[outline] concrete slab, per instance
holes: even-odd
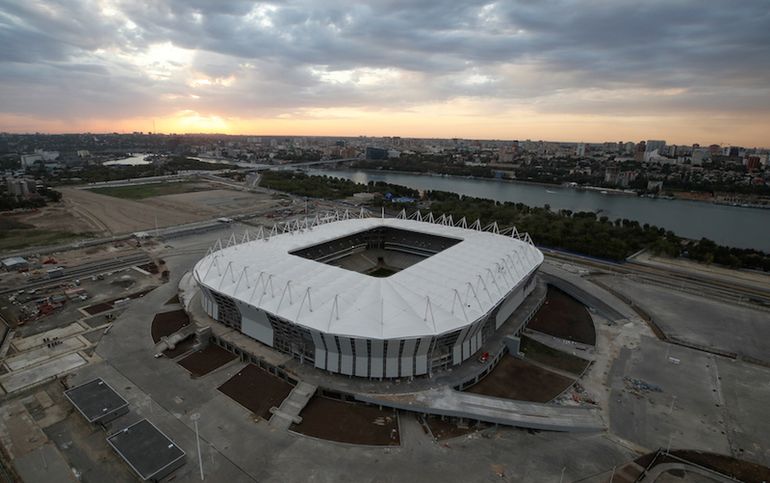
[[[88,344],[77,336],[64,339],[60,339],[61,344],[49,348],[45,345],[36,347],[30,350],[16,354],[6,359],[5,364],[10,371],[17,371],[40,363],[64,354],[85,348]]]
[[[604,277],[615,289],[632,299],[653,318],[655,322],[669,338],[706,347],[712,347],[718,350],[735,353],[770,362],[770,353],[765,342],[770,338],[770,312],[730,304],[655,285],[644,283],[623,277]]]
[[[63,374],[83,365],[87,362],[82,356],[77,353],[70,353],[57,358],[52,359],[37,366],[6,375],[0,377],[0,383],[8,393],[14,392],[57,375]]]
[[[74,474],[78,475],[79,481],[86,482],[135,483],[137,479],[129,467],[122,461],[115,457],[114,452],[105,439],[105,433],[89,424],[78,414],[70,412],[69,416],[45,429],[49,439],[54,442],[62,455],[66,459]]]
[[[19,475],[25,483],[49,483],[53,481],[60,482],[70,482],[75,483],[79,481],[75,476],[71,469],[54,444],[49,442],[33,451],[19,457],[14,460],[14,466]]]
[[[767,416],[768,404],[770,400],[770,369],[752,364],[716,357],[714,367],[719,384],[717,388],[722,401],[723,414],[732,451],[736,457],[743,458],[770,467],[770,420]]]
[[[21,401],[14,401],[0,408],[0,439],[5,449],[12,459],[19,457],[45,444],[47,438],[35,423],[33,419]]]
[[[45,347],[46,342],[42,339],[52,339],[56,337],[61,339],[78,334],[88,329],[76,321],[74,323],[61,327],[27,337],[12,341],[13,346],[18,352],[26,351],[38,346],[42,346]]]
[[[611,387],[610,402],[610,426],[612,433],[648,449],[666,448],[670,441],[671,448],[686,448],[730,454],[730,445],[725,433],[725,423],[710,367],[714,363],[712,355],[691,349],[662,342],[652,337],[642,337],[638,349],[622,349],[610,372],[609,381]],[[662,391],[634,391],[628,379],[637,379],[660,387]],[[669,356],[679,360],[678,364],[670,363]]]

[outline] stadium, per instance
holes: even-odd
[[[424,218],[418,213],[409,219],[403,213],[396,218],[360,217],[336,214],[295,223],[252,238],[247,234],[238,244],[233,236],[225,247],[220,243],[195,265],[193,275],[201,291],[203,308],[210,317],[266,345],[330,373],[378,379],[430,375],[451,368],[473,357],[535,287],[535,273],[544,259],[527,234],[520,234],[514,229],[503,235],[495,224],[482,229],[479,222],[467,226],[464,219],[456,223],[450,217]]]

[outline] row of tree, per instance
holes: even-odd
[[[648,249],[654,253],[674,257],[684,257],[700,262],[715,263],[733,268],[743,268],[770,271],[770,255],[761,251],[720,246],[708,239],[696,241],[684,239],[665,229],[627,219],[610,220],[607,216],[598,217],[594,212],[573,212],[569,210],[552,211],[549,207],[531,207],[521,203],[501,202],[485,199],[462,196],[455,193],[439,191],[429,191],[422,194],[423,200],[429,202],[431,211],[436,214],[451,214],[455,220],[465,217],[469,223],[478,219],[485,225],[496,221],[501,226],[516,226],[519,231],[528,232],[539,246],[564,250],[610,260],[621,261],[642,249]],[[362,191],[376,192],[384,194],[389,192],[396,196],[418,197],[418,193],[410,188],[379,182],[365,186],[349,180],[320,176],[308,176],[302,173],[288,172],[268,172],[264,174],[262,185],[270,188],[308,197],[332,199],[345,198]],[[388,205],[383,197],[376,205]]]
[[[58,191],[50,189],[46,189],[37,194],[40,196],[35,196],[28,198],[23,198],[4,194],[0,195],[0,211],[8,211],[23,208],[27,209],[44,207],[49,202],[57,202],[61,200],[62,194]]]

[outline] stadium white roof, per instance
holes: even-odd
[[[311,224],[307,222],[297,229],[257,240],[236,244],[234,235],[229,246],[211,253],[196,264],[194,274],[198,282],[215,291],[242,301],[299,325],[323,332],[346,336],[377,339],[408,338],[439,335],[469,325],[487,313],[543,262],[543,255],[531,242],[528,236],[499,234],[496,224],[488,231],[457,226],[443,217],[437,221],[430,222],[399,218],[361,218]],[[379,278],[297,256],[289,252],[374,228],[383,226],[461,239],[462,241],[389,277]]]

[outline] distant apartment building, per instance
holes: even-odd
[[[37,165],[44,165],[48,163],[56,161],[59,157],[59,151],[45,151],[37,148],[34,153],[21,155],[21,167],[26,170],[32,168]]]
[[[580,143],[576,145],[575,152],[576,156],[580,156],[581,157],[586,155],[586,144],[584,143]]]
[[[635,145],[634,156],[635,161],[640,162],[644,161],[645,157],[646,147],[646,141],[642,141]]]
[[[8,177],[5,181],[6,193],[10,196],[12,196],[18,199],[25,199],[37,195],[38,188],[36,180],[30,178]]]
[[[666,140],[646,140],[645,152],[651,152],[656,150],[660,152],[665,148],[666,144]]]
[[[691,164],[695,166],[701,166],[705,161],[709,161],[711,157],[711,151],[706,148],[697,148],[693,150],[691,156]]]
[[[605,173],[604,182],[608,184],[616,184],[620,170],[618,166],[610,166],[606,168]]]
[[[615,166],[611,166],[605,169],[604,183],[622,187],[627,187],[637,178],[638,174],[636,171],[621,171],[619,167]]]
[[[760,156],[756,155],[752,155],[745,158],[745,164],[748,172],[759,171],[761,168],[761,160]]]
[[[24,169],[28,169],[33,167],[37,164],[43,164],[43,159],[42,155],[36,154],[26,154],[21,156],[21,167]]]
[[[365,158],[368,160],[384,160],[388,159],[388,150],[386,149],[374,147],[366,147],[365,152]]]

